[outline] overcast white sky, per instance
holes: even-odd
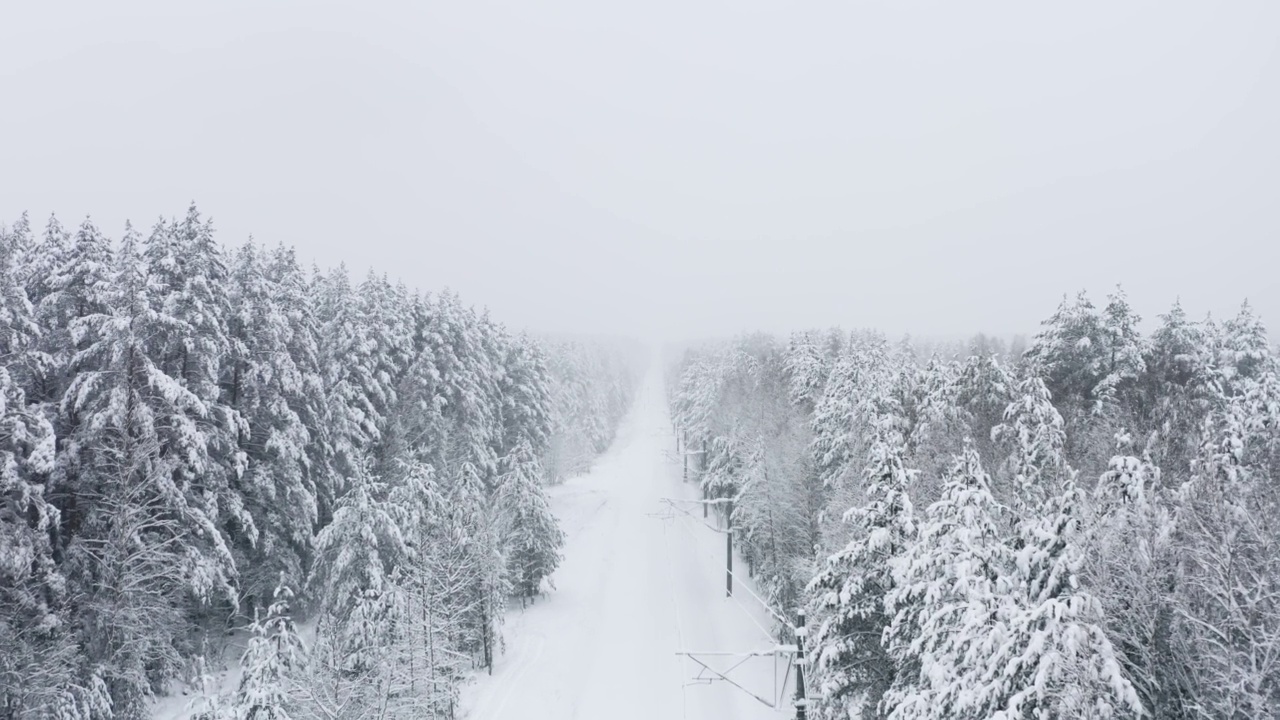
[[[1177,295],[1194,314],[1230,312],[1247,295],[1275,328],[1280,320],[1280,1],[1183,2],[957,3],[546,0],[542,1],[264,2],[167,2],[7,3],[0,11],[0,219],[11,221],[26,208],[40,226],[55,209],[67,226],[89,213],[114,237],[127,217],[148,226],[158,214],[181,215],[192,198],[213,218],[223,240],[285,241],[325,266],[343,261],[361,275],[370,265],[424,289],[452,287],[512,325],[550,331],[666,331],[675,336],[839,324],[926,335],[1033,331],[1064,293],[1087,287],[1099,296],[1119,281],[1145,316],[1163,312]]]

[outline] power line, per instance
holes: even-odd
[[[775,639],[771,630],[764,627],[750,610],[734,595],[728,595],[743,612],[765,635],[771,641]],[[697,537],[693,533],[691,528],[681,523],[681,527],[687,531],[694,540],[695,544],[701,544]],[[702,557],[699,557],[699,562],[702,563]],[[764,609],[771,611],[766,605]],[[740,584],[741,588],[747,586]],[[702,556],[702,553],[697,554]]]
[[[677,640],[680,646],[684,646],[682,623],[675,588],[675,576],[666,524],[664,521],[663,526],[663,536],[670,582],[672,604],[676,622]],[[682,718],[687,719],[687,687],[684,681],[686,661],[687,656],[683,656],[677,666],[678,678],[680,683],[681,693]]]
[[[750,595],[773,617],[786,628],[794,632],[795,626],[783,615],[777,611],[765,600],[752,590],[749,584],[740,580],[730,569],[725,571],[739,581],[739,585]],[[703,522],[693,514],[673,504],[672,499],[662,498],[668,502],[672,508],[691,518],[708,529],[718,533],[725,533],[730,531],[712,526]],[[713,503],[714,501],[685,500],[685,502],[700,502]],[[702,545],[695,535],[693,536],[698,545]],[[691,527],[685,529],[693,535]]]

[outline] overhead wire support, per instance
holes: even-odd
[[[798,627],[777,611],[745,582],[738,585],[784,628],[794,633],[796,644],[779,643],[772,631],[759,621],[756,613],[748,609],[734,593],[732,511],[737,497],[694,499],[662,497],[661,501],[668,512],[650,514],[657,519],[676,521],[690,536],[697,548],[704,544],[691,526],[683,522],[687,518],[712,531],[726,536],[725,558],[726,594],[773,644],[768,647],[749,651],[690,650],[681,646],[674,654],[692,661],[701,668],[689,683],[682,683],[682,690],[692,684],[726,683],[740,690],[762,704],[778,711],[785,705],[788,685],[794,671],[796,690],[794,705],[798,719],[805,720],[806,704],[803,681],[803,613]],[[733,673],[754,658],[773,657],[773,693],[757,692],[745,686]],[[710,507],[725,506],[730,520],[727,527],[718,527],[700,518],[687,507],[701,504],[705,513]],[[689,452],[687,440],[681,453],[687,473],[687,455],[703,453],[699,451]],[[735,662],[724,669],[724,663],[714,663],[711,658],[736,658]],[[677,638],[683,640],[683,633],[677,607]],[[670,547],[667,543],[668,564],[671,562]],[[677,449],[684,438],[677,436]],[[694,554],[700,557],[705,552],[699,551]]]

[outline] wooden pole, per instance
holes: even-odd
[[[795,704],[796,712],[795,716],[796,720],[807,720],[807,700],[804,679],[804,639],[807,633],[805,622],[805,611],[801,608],[798,612],[798,620],[795,634],[797,651],[794,660],[796,667]]]
[[[733,528],[732,523],[733,505],[732,501],[727,502],[728,509],[726,539],[726,596],[731,597],[733,593],[733,577],[732,573],[733,565]]]

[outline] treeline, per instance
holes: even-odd
[[[459,681],[470,669],[492,665],[507,596],[533,597],[558,561],[562,536],[543,493],[545,458],[562,464],[555,447],[577,448],[577,464],[609,436],[632,389],[608,351],[581,345],[539,345],[446,294],[426,296],[372,274],[355,284],[344,269],[306,272],[291,248],[247,244],[229,252],[215,241],[211,224],[193,206],[183,219],[158,221],[145,235],[128,226],[116,244],[87,219],[72,233],[51,218],[39,239],[24,216],[0,236],[0,718],[143,718],[154,696],[174,680],[195,681],[213,671],[230,632],[249,624],[252,635],[239,688],[227,696],[210,691],[205,714],[218,717],[354,717],[373,707],[383,716],[452,717]],[[315,640],[303,645],[294,626],[300,616],[315,624]]]
[[[619,425],[628,408],[647,357],[647,352],[639,342],[631,340],[596,340],[589,343],[573,340],[547,339],[542,343],[547,352],[554,424],[545,460],[548,479],[554,482],[585,472],[593,460],[612,444]]]
[[[1164,718],[1182,720],[1280,717],[1280,367],[1263,325],[1246,303],[1234,319],[1194,321],[1175,305],[1146,337],[1121,291],[1099,309],[1084,294],[1063,303],[1021,353],[1008,354],[985,338],[976,338],[971,352],[921,357],[909,341],[893,344],[875,332],[801,332],[783,342],[763,334],[685,354],[670,392],[677,425],[690,449],[708,451],[697,478],[706,496],[734,499],[731,521],[744,554],[776,608],[807,610],[810,634],[807,658],[819,699],[811,710],[820,718]]]

